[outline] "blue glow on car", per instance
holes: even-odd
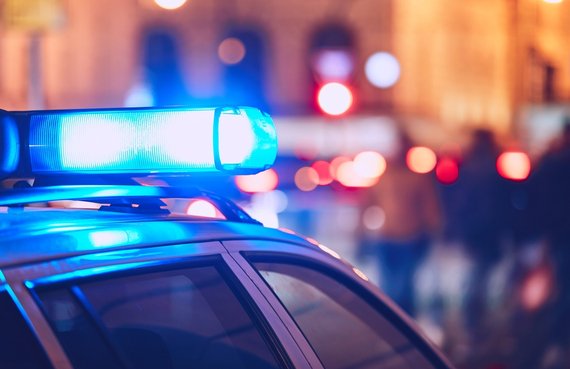
[[[131,244],[135,243],[140,242],[140,235],[137,231],[130,229],[125,230],[109,230],[93,231],[89,233],[88,237],[91,243],[95,247],[107,247],[125,245]]]
[[[273,164],[277,153],[277,144],[275,128],[270,117],[254,108],[236,108],[219,110],[213,109],[142,109],[138,110],[41,112],[31,116],[30,123],[30,157],[32,172],[39,173],[168,173],[230,171],[253,173],[265,170]]]

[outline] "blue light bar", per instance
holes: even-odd
[[[235,108],[184,109],[127,109],[113,110],[38,112],[30,115],[29,152],[31,169],[34,174],[65,173],[108,173],[112,174],[229,172],[233,174],[256,173],[267,169],[273,164],[277,153],[277,143],[275,127],[270,117],[257,109],[245,107]]]

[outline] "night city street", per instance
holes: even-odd
[[[399,339],[383,344],[405,359],[377,359],[385,353],[368,341],[373,333],[334,335],[373,314],[342,294],[356,323],[339,322],[323,312],[322,323],[309,324],[316,311],[296,321],[298,312],[312,307],[307,290],[305,305],[287,300],[302,277],[326,284],[295,263],[275,266],[250,250],[275,251],[255,242],[272,239],[298,245],[297,236],[347,264],[360,279],[380,289],[405,315],[402,331],[421,332],[456,369],[570,369],[570,0],[0,0],[0,173],[3,190],[54,185],[107,185],[196,189],[198,201],[185,196],[128,193],[131,228],[122,230],[131,248],[218,241],[236,260],[220,256],[242,281],[245,275],[260,285],[252,301],[272,290],[281,304],[256,323],[264,308],[236,310],[236,321],[218,323],[229,332],[266,329],[258,336],[243,333],[237,346],[245,350],[281,340],[282,330],[293,338],[265,351],[243,356],[243,368],[386,369],[448,368],[423,342],[400,343]],[[120,278],[106,297],[90,279],[80,288],[31,267],[12,272],[29,261],[19,254],[4,264],[0,245],[0,310],[4,291],[8,291],[21,311],[30,309],[32,299],[47,319],[29,322],[53,368],[166,367],[149,359],[129,362],[129,351],[115,353],[117,366],[79,360],[63,338],[79,305],[87,311],[100,308],[101,317],[91,317],[104,335],[118,326],[113,310],[121,291],[133,298],[147,286],[124,287]],[[173,212],[143,221],[162,223],[170,214],[263,224],[263,231],[244,230],[254,246],[236,245],[242,237],[232,228],[162,228],[149,237],[136,235],[136,212],[159,204]],[[92,200],[109,209],[101,220],[71,216],[53,220],[53,225],[75,231],[114,222],[108,233],[124,221],[109,215],[125,204],[108,200],[117,195],[62,196],[13,203],[0,201],[0,213],[17,214],[14,207],[75,207]],[[220,301],[225,290],[217,285],[230,274],[200,261],[204,274],[185,274],[195,286],[207,285],[219,295],[204,293],[203,307]],[[37,263],[72,258],[81,269],[93,262],[81,248],[82,237],[74,236],[75,251],[49,254],[67,239],[47,238],[49,257],[38,257]],[[40,234],[32,225],[0,219],[0,239],[19,240],[16,231]],[[311,343],[319,335],[352,344],[353,361],[332,355],[336,348]],[[196,175],[185,178],[179,167],[187,148],[212,151],[194,160]],[[213,333],[198,360],[232,356],[212,353],[227,343]],[[184,132],[176,117],[207,121],[206,127]],[[64,291],[42,286],[55,280],[81,303],[62,306]],[[92,163],[104,163],[102,181],[82,178]],[[221,306],[241,306],[249,281]],[[171,367],[213,368],[230,367],[213,359],[202,366],[178,366],[174,354]],[[324,312],[335,312],[335,289],[327,285],[322,294],[333,300]],[[273,323],[288,311],[294,319],[280,331]],[[158,268],[169,286],[178,286],[178,276]],[[187,300],[178,298],[163,304],[174,313]],[[361,296],[359,287],[347,282],[337,289]],[[143,304],[122,314],[136,318],[147,307]],[[154,352],[150,340],[132,350]],[[170,330],[187,324],[156,320]],[[138,164],[156,163],[165,167],[139,169]],[[340,285],[345,280],[330,272],[327,277]],[[85,236],[96,250],[100,239]],[[281,287],[275,274],[290,277]],[[377,351],[371,357],[361,354],[371,346]],[[245,211],[218,199],[227,197]],[[241,161],[225,160],[236,151]],[[108,336],[109,348],[121,341]],[[156,148],[165,142],[175,148]],[[169,241],[153,239],[168,234]]]

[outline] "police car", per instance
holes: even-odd
[[[314,369],[401,368],[450,368],[449,363],[419,332],[409,320],[358,271],[325,246],[290,232],[266,228],[221,195],[188,186],[149,186],[159,178],[194,177],[254,173],[270,168],[277,155],[276,129],[270,117],[257,109],[244,107],[201,109],[130,109],[75,111],[0,112],[0,170],[5,188],[0,195],[0,368],[186,368],[203,369],[310,368]],[[216,208],[211,218],[187,215],[183,207],[197,199],[204,200]]]

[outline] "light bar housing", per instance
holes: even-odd
[[[252,174],[268,169],[274,163],[277,153],[277,142],[275,126],[270,116],[255,108],[246,107],[196,108],[177,107],[173,108],[141,108],[12,112],[1,112],[0,129],[0,174],[5,176],[13,172],[21,176],[47,176],[61,174],[102,174],[125,175],[206,173]]]

